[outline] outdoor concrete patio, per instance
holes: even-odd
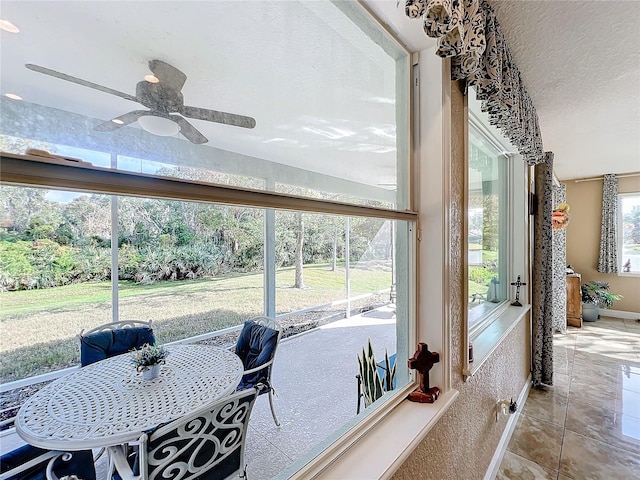
[[[248,478],[252,480],[271,479],[320,446],[323,441],[350,421],[356,416],[358,362],[356,356],[371,338],[378,362],[383,359],[385,347],[391,355],[396,350],[395,315],[394,305],[390,305],[328,324],[302,334],[284,339],[278,349],[272,375],[273,384],[277,395],[274,400],[276,411],[282,426],[277,427],[272,418],[267,394],[257,398],[250,420],[245,455]],[[0,437],[1,451],[5,452],[25,443],[14,433]],[[105,461],[100,461],[98,465],[98,479],[106,479]]]
[[[266,396],[257,399],[250,421],[246,452],[249,479],[271,479],[356,416],[357,384],[355,376],[358,372],[357,355],[370,337],[378,360],[383,360],[385,347],[391,355],[396,349],[395,316],[393,307],[385,307],[331,323],[304,334],[285,339],[279,347],[272,375],[273,384],[277,393],[274,405],[282,427],[276,427],[271,414]]]

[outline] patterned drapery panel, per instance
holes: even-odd
[[[617,248],[617,206],[618,180],[615,174],[604,175],[603,188],[602,213],[601,235],[598,268],[598,272],[605,273],[618,273]]]
[[[535,166],[535,192],[538,204],[537,212],[534,222],[534,248],[532,290],[532,337],[533,355],[532,376],[534,386],[549,385],[553,385],[553,326],[552,315],[553,305],[552,270],[553,256],[552,251],[553,237],[551,220],[553,208],[553,192],[552,188],[553,166],[553,153],[545,152],[545,161]]]
[[[567,291],[566,290],[566,228],[560,229],[552,229],[553,251],[553,306],[552,310],[553,320],[553,331],[566,332]],[[553,206],[554,208],[561,204],[566,202],[566,184],[561,184],[558,186],[553,186]]]
[[[452,58],[452,80],[463,80],[475,87],[477,98],[482,101],[482,109],[489,114],[490,123],[499,127],[529,164],[536,164],[543,161],[544,155],[537,113],[507,46],[494,11],[486,0],[405,0],[405,13],[410,18],[422,18],[425,34],[438,39],[437,55]]]

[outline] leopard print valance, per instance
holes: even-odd
[[[489,114],[490,122],[500,128],[529,164],[536,164],[545,161],[537,113],[522,81],[520,73],[512,58],[494,12],[487,0],[406,0],[404,13],[411,18],[422,18],[426,35],[439,39],[437,53],[440,57],[452,57],[452,80],[464,80],[475,88],[477,98],[482,101],[482,109]]]

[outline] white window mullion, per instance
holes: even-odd
[[[118,282],[119,278],[119,262],[118,258],[119,254],[118,243],[118,238],[119,234],[118,229],[118,197],[115,195],[111,195],[111,253],[111,277],[112,299],[112,321],[116,323],[119,319],[119,286]],[[115,154],[111,154],[111,168],[117,169],[118,163],[118,156]]]

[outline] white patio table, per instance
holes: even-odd
[[[219,347],[194,345],[178,345],[166,347],[169,353],[158,377],[152,380],[144,380],[131,361],[130,354],[119,355],[84,367],[47,385],[27,400],[19,411],[15,424],[17,432],[26,442],[39,447],[67,451],[90,449],[122,444],[137,439],[144,431],[187,414],[217,399],[233,392],[241,380],[243,368],[240,358],[233,353]]]

